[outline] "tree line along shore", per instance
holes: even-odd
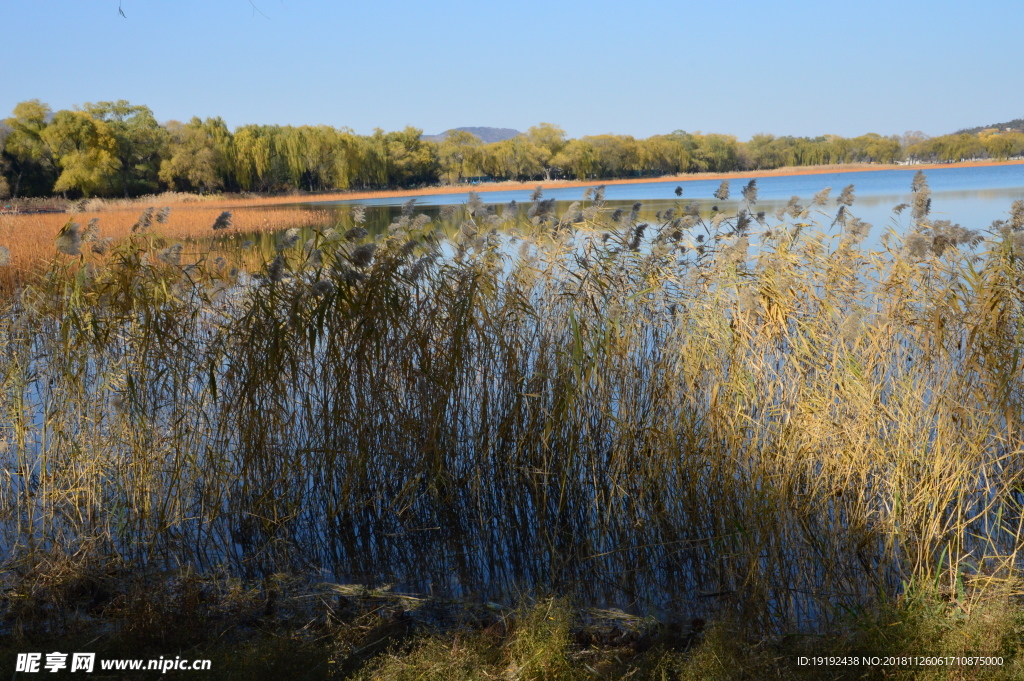
[[[829,135],[812,138],[759,134],[744,142],[731,135],[680,131],[643,138],[610,134],[569,138],[559,126],[544,122],[513,138],[487,144],[467,131],[452,130],[439,142],[424,139],[418,128],[359,135],[349,129],[326,126],[243,125],[231,131],[221,117],[159,123],[150,108],[125,101],[88,103],[77,109],[54,111],[40,100],[21,101],[0,125],[0,198],[60,196],[64,198],[131,197],[168,191],[195,193],[236,192],[262,193],[396,190],[469,182],[627,180],[701,173],[730,173],[800,167],[859,164],[936,163],[1014,159],[1024,156],[1024,132],[993,129],[933,137],[915,131],[888,137],[873,133],[851,138]]]

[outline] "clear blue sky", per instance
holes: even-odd
[[[1020,0],[957,2],[700,1],[628,2],[549,0],[543,2],[348,0],[251,0],[208,0],[121,0],[127,19],[118,14],[118,0],[1,0],[0,11],[0,117],[20,101],[37,97],[58,110],[91,101],[123,99],[150,106],[160,121],[221,114],[231,127],[247,123],[327,124],[366,133],[379,126],[387,130],[413,125],[433,134],[458,125],[526,128],[543,120],[561,125],[572,137],[609,132],[645,136],[677,130],[730,133],[744,139],[759,131],[793,135],[898,133],[917,128],[933,136],[965,127],[1024,117],[1024,39],[1024,4]]]

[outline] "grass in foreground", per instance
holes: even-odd
[[[915,590],[871,616],[850,617],[842,631],[816,635],[758,638],[736,621],[665,623],[613,611],[578,608],[563,599],[532,599],[513,609],[495,604],[419,598],[379,589],[307,582],[278,574],[253,585],[229,577],[203,578],[187,573],[142,582],[122,575],[82,575],[27,592],[7,595],[18,600],[6,612],[5,625],[13,629],[0,647],[0,666],[12,668],[17,652],[91,651],[101,659],[211,659],[211,672],[171,672],[171,676],[242,679],[464,680],[485,679],[589,680],[606,679],[1007,679],[1020,678],[1024,613],[1005,591],[965,594],[963,600],[950,600],[930,590]],[[798,664],[799,657],[977,656],[1001,659],[1001,664],[936,666],[903,664],[818,667]]]

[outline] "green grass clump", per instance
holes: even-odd
[[[552,600],[531,609],[515,628],[509,651],[510,660],[506,673],[511,676],[524,679],[574,679],[571,663],[566,652],[571,642],[570,635],[571,612],[565,603]]]
[[[505,616],[502,620],[481,628],[429,633],[411,645],[381,656],[368,665],[356,678],[365,680],[400,681],[415,679],[446,680],[463,680],[487,678],[518,679],[525,681],[565,681],[608,678],[658,678],[650,675],[656,670],[668,671],[670,666],[664,643],[653,631],[631,630],[615,631],[614,640],[596,641],[601,635],[601,629],[584,627],[579,613],[564,600],[543,599]]]

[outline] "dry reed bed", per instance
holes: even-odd
[[[7,570],[26,574],[51,561],[116,562],[137,570],[185,565],[252,578],[283,571],[324,571],[344,580],[396,584],[421,592],[486,598],[523,589],[572,594],[582,602],[632,604],[673,617],[738,617],[751,632],[819,631],[923,583],[957,600],[992,586],[1013,589],[1021,540],[1022,302],[1024,203],[990,240],[927,219],[927,184],[916,184],[910,235],[874,252],[860,247],[866,227],[851,217],[847,192],[836,226],[815,230],[803,205],[758,226],[745,214],[704,221],[691,211],[652,227],[636,224],[636,212],[609,216],[598,196],[558,217],[538,211],[506,216],[515,249],[491,227],[505,218],[472,201],[460,226],[405,214],[381,237],[321,230],[303,245],[296,231],[283,235],[256,285],[238,288],[230,263],[203,256],[187,267],[150,233],[132,235],[107,256],[56,260],[43,286],[26,291],[0,322],[4,465],[8,478],[0,497]],[[759,231],[760,247],[749,253],[750,230]],[[444,235],[455,252],[438,258]]]
[[[119,241],[132,233],[132,228],[139,219],[140,204],[126,200],[127,207],[93,212],[21,214],[0,215],[0,246],[6,247],[10,254],[10,266],[0,268],[0,292],[11,292],[31,278],[41,265],[49,261],[54,253],[54,241],[61,230],[69,221],[77,223],[83,228],[93,219],[98,220],[99,238],[110,238]],[[327,211],[263,208],[245,208],[231,213],[232,234],[267,233],[291,227],[311,227],[330,223],[333,219]],[[170,218],[166,224],[157,226],[160,235],[169,240],[190,240],[210,234],[211,227],[223,211],[220,207],[204,207],[180,206],[172,209]]]

